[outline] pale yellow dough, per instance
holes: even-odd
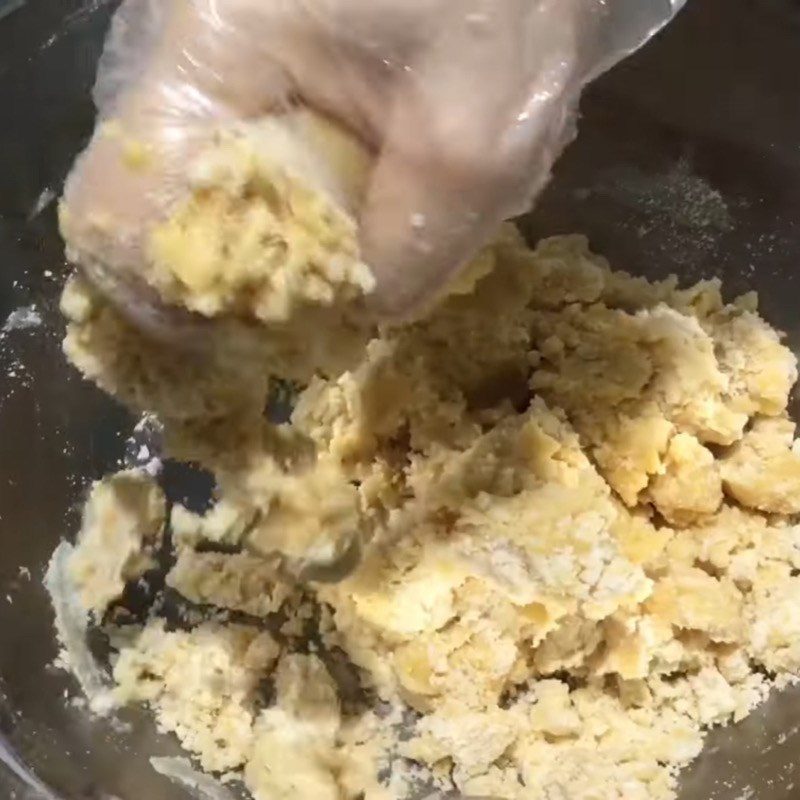
[[[211,318],[224,314],[249,316],[266,323],[286,323],[302,306],[340,306],[369,293],[375,285],[370,269],[359,259],[354,220],[331,197],[308,186],[286,167],[286,152],[278,152],[280,141],[293,142],[274,118],[234,131],[220,132],[213,143],[198,157],[190,172],[191,195],[150,233],[146,276],[165,300]],[[295,131],[299,124],[336,138],[335,148],[346,148],[352,139],[308,114],[292,121]],[[347,165],[359,172],[368,157],[350,143],[351,152],[345,158]]]
[[[166,518],[166,501],[161,490],[148,474],[141,470],[127,470],[98,481],[92,487],[83,510],[83,519],[76,545],[70,559],[71,578],[78,587],[82,604],[97,615],[101,615],[109,605],[121,597],[127,583],[136,580],[148,570],[156,566],[155,551],[160,547]]]
[[[371,269],[361,260],[354,214],[362,201],[372,156],[359,141],[325,117],[309,110],[295,109],[249,122],[209,129],[175,176],[178,165],[164,163],[170,156],[134,138],[114,119],[98,127],[93,147],[115,160],[139,195],[115,210],[74,208],[69,191],[59,208],[60,226],[70,260],[82,267],[82,274],[140,324],[183,350],[185,373],[227,374],[227,389],[222,396],[205,381],[200,396],[186,404],[172,389],[170,357],[146,359],[153,362],[137,382],[124,362],[138,356],[153,342],[134,342],[123,321],[80,280],[75,280],[62,305],[67,317],[80,322],[83,339],[92,338],[89,354],[74,330],[65,343],[71,357],[88,374],[124,399],[184,418],[197,415],[196,403],[231,404],[250,378],[254,388],[244,394],[263,393],[260,382],[265,373],[306,380],[318,369],[338,372],[356,362],[372,330],[360,307],[376,285]],[[112,386],[97,361],[116,356],[120,358]],[[120,336],[131,337],[127,353],[113,342]]]
[[[203,517],[172,509],[174,561],[167,584],[205,609],[246,612],[235,624],[207,620],[186,631],[170,631],[154,616],[143,629],[115,635],[114,675],[118,702],[145,701],[206,770],[239,773],[256,800],[403,799],[419,784],[508,800],[666,800],[675,797],[678,770],[700,752],[705,728],[745,716],[774,685],[800,674],[800,604],[799,449],[785,407],[797,373],[795,358],[756,312],[752,296],[725,305],[716,281],[681,290],[673,280],[654,284],[612,270],[579,236],[548,238],[532,250],[508,227],[454,292],[422,322],[376,335],[350,370],[321,369],[301,388],[290,423],[274,429],[263,418],[271,367],[228,361],[223,352],[196,364],[154,347],[78,280],[66,288],[67,354],[88,375],[128,403],[160,413],[172,452],[205,465],[217,475],[219,503]],[[304,599],[244,543],[313,548],[328,527],[357,528],[365,549],[360,567],[340,584],[306,586]],[[376,714],[348,697],[329,667],[342,652],[359,670],[360,682],[382,709]],[[96,541],[98,563],[108,563],[104,550],[147,540],[148,515],[141,515],[142,535]],[[258,627],[281,607],[290,618],[273,637]],[[112,592],[81,594],[92,609],[120,594],[116,581]],[[319,634],[310,652],[301,641],[310,624]],[[271,700],[258,689],[270,675],[276,684]]]

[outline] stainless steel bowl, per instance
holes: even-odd
[[[92,73],[115,0],[0,0],[0,328],[11,311],[34,304],[44,325],[0,332],[0,639],[0,759],[16,765],[0,776],[0,797],[40,797],[45,784],[54,798],[78,799],[165,800],[186,795],[149,769],[148,756],[179,753],[174,740],[157,735],[145,716],[126,711],[122,724],[92,719],[64,698],[76,694],[71,680],[48,666],[55,655],[50,609],[41,585],[44,566],[58,539],[75,529],[76,510],[87,482],[114,467],[123,452],[127,415],[77,376],[63,363],[59,348],[61,327],[55,305],[65,266],[52,203],[72,159],[92,127]],[[522,227],[529,236],[582,230],[616,266],[653,277],[677,271],[687,280],[719,274],[731,295],[753,288],[760,291],[764,316],[787,332],[793,348],[800,349],[800,101],[800,4],[795,0],[692,0],[676,22],[647,48],[600,80],[584,97],[581,135],[559,164],[551,187]],[[800,690],[789,690],[775,696],[743,724],[712,733],[704,754],[684,777],[682,798],[760,798],[771,800],[800,797]],[[176,477],[170,490],[179,497],[184,490]]]

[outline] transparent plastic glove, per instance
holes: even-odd
[[[323,112],[345,125],[372,153],[365,193],[339,198],[359,222],[363,258],[374,269],[378,287],[369,300],[375,314],[394,319],[416,314],[491,235],[502,220],[527,210],[548,179],[553,163],[572,136],[580,89],[591,79],[642,44],[675,14],[685,0],[125,0],[116,16],[100,67],[96,95],[101,120],[115,120],[111,130],[100,128],[73,171],[64,196],[70,224],[64,225],[72,254],[96,281],[131,307],[139,320],[153,322],[159,305],[135,279],[144,234],[185,192],[187,162],[219,126],[286,110],[298,104]],[[138,159],[151,161],[145,170],[132,168]]]

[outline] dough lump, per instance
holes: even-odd
[[[117,703],[146,702],[162,728],[174,732],[203,769],[240,777],[255,798],[403,800],[423,786],[503,799],[668,800],[675,797],[679,770],[699,754],[706,728],[742,718],[769,692],[800,674],[800,628],[792,623],[800,603],[799,448],[786,408],[797,373],[795,358],[757,313],[751,296],[726,303],[715,280],[682,290],[674,279],[654,284],[613,270],[580,236],[554,237],[532,249],[508,227],[453,292],[424,321],[373,335],[360,359],[344,369],[317,369],[301,383],[289,422],[276,426],[263,418],[273,369],[265,362],[231,360],[223,350],[195,362],[154,347],[78,278],[66,288],[67,354],[89,377],[136,408],[159,412],[171,453],[205,465],[216,477],[218,501],[204,516],[172,508],[173,556],[166,583],[200,610],[178,631],[166,626],[155,607],[144,626],[112,629]],[[357,528],[364,554],[359,567],[341,583],[292,585],[254,543],[280,529],[305,530],[312,541],[328,525]],[[139,504],[139,536],[94,537],[97,563],[128,564],[131,542],[147,542],[152,519]],[[90,608],[118,601],[118,581],[134,576],[115,567],[113,588],[98,595],[76,571],[78,592]],[[122,503],[119,475],[104,486]],[[314,514],[314,526],[302,527],[305,512]],[[293,491],[280,494],[288,473]]]

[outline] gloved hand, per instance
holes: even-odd
[[[413,314],[492,234],[500,222],[527,209],[548,178],[552,164],[572,136],[578,95],[586,82],[645,41],[674,14],[684,0],[125,0],[115,19],[100,68],[96,97],[101,119],[114,119],[120,135],[96,135],[72,173],[65,192],[73,252],[100,284],[108,284],[126,303],[146,305],[146,293],[129,280],[110,277],[134,274],[144,233],[185,190],[187,161],[219,125],[255,117],[298,103],[323,111],[351,129],[375,155],[363,204],[357,209],[363,257],[377,276],[377,288],[370,301],[376,313],[393,319]],[[154,169],[130,169],[131,163],[155,153]]]

